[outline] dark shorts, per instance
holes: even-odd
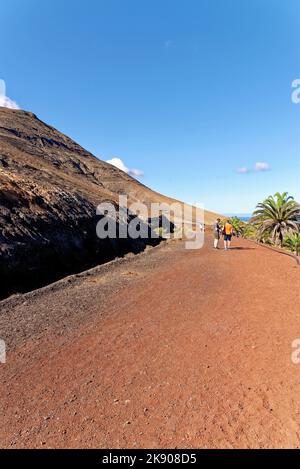
[[[220,234],[218,232],[214,232],[214,239],[215,239],[219,240],[220,238]]]
[[[224,241],[231,241],[232,235],[224,234]]]

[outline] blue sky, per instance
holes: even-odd
[[[43,0],[4,0],[1,5],[1,45],[0,78],[5,79],[8,95],[24,109],[33,111],[43,120],[69,135],[101,159],[120,158],[127,168],[137,168],[144,172],[141,181],[155,190],[191,203],[204,203],[205,207],[220,212],[251,212],[258,201],[271,193],[287,190],[300,201],[299,177],[300,173],[300,104],[296,105],[291,102],[291,82],[300,76],[300,0],[115,0]],[[267,163],[272,168],[267,171],[250,171],[244,174],[237,174],[238,167],[252,169],[257,162]]]

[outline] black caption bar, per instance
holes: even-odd
[[[50,467],[55,464],[72,464],[87,467],[100,467],[104,468],[110,466],[129,468],[152,467],[166,467],[183,465],[187,467],[212,467],[216,464],[223,468],[230,467],[254,467],[255,464],[260,463],[270,464],[274,459],[274,463],[286,465],[290,461],[300,462],[300,451],[296,450],[172,450],[154,450],[156,449],[142,450],[87,450],[83,449],[69,450],[3,450],[0,450],[0,465],[6,462],[18,464],[30,463],[34,467],[47,463]]]

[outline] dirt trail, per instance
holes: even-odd
[[[300,336],[300,270],[291,259],[242,240],[237,240],[230,252],[211,250],[211,238],[207,237],[206,246],[198,251],[186,251],[181,243],[173,243],[152,250],[145,254],[108,265],[34,293],[12,298],[0,304],[0,335],[8,343],[7,364],[0,365],[1,387],[1,414],[0,447],[161,447],[173,448],[206,447],[300,447],[300,366],[291,362],[291,342]]]

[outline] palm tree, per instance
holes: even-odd
[[[245,226],[245,224],[239,217],[235,216],[234,216],[230,218],[229,221],[233,227],[233,229],[237,237],[241,235]]]
[[[290,232],[299,232],[300,206],[291,195],[290,197],[287,192],[280,194],[278,191],[274,196],[270,196],[261,203],[258,204],[251,220],[251,223],[255,224],[258,228],[258,236],[263,237],[268,233],[274,243],[277,244],[279,243],[282,248],[285,235]]]
[[[246,223],[242,234],[244,238],[249,239],[257,239],[257,228],[252,224],[248,223],[247,225]]]
[[[298,257],[300,254],[300,234],[298,233],[290,233],[285,237],[284,242],[284,246],[292,252],[296,254]]]

